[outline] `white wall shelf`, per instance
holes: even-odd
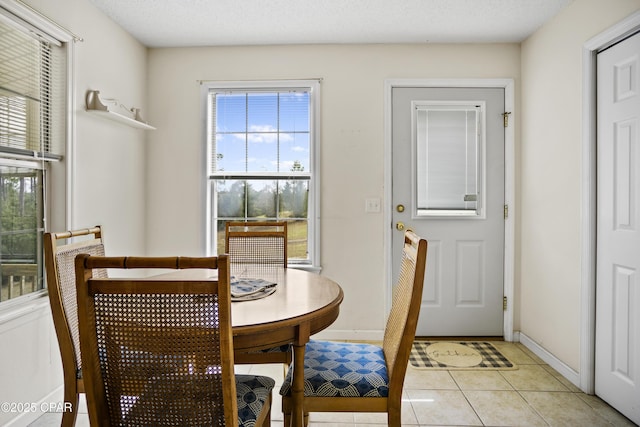
[[[130,110],[132,116],[130,117],[124,114],[114,111],[102,102],[99,96],[100,91],[94,90],[88,90],[86,96],[86,110],[91,113],[96,114],[108,119],[129,125],[136,128],[148,130],[155,130],[156,128],[143,121],[140,116],[139,109],[135,108],[128,109]],[[117,106],[119,105],[118,101],[110,100]]]

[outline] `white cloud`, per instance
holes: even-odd
[[[294,140],[290,134],[282,133],[278,134],[276,129],[272,126],[268,125],[253,125],[249,128],[248,141],[254,143],[275,143],[279,140],[281,142],[290,142]],[[235,138],[243,140],[245,136],[242,134],[234,134]]]

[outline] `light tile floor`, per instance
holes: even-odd
[[[636,426],[596,396],[586,395],[519,343],[493,342],[520,369],[495,371],[477,370],[462,371],[418,370],[409,366],[405,381],[403,404],[403,425],[410,426],[586,426]],[[334,413],[311,413],[309,427],[354,427],[386,425],[386,414]],[[283,365],[236,365],[238,373],[252,373],[270,376],[281,384],[283,376]],[[276,386],[272,414],[272,427],[283,427],[283,418],[280,410],[281,402]],[[36,427],[59,426],[60,414],[45,414],[30,426]],[[86,407],[81,405],[77,426],[82,427],[89,426]]]

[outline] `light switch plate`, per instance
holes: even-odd
[[[381,209],[380,204],[381,203],[379,198],[367,198],[365,201],[365,212],[368,213],[379,213]]]

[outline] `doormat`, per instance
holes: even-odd
[[[518,369],[516,365],[509,360],[503,355],[489,342],[466,342],[443,341],[439,342],[425,341],[414,341],[410,355],[410,363],[414,368],[423,369],[469,370],[474,369],[482,369],[505,370]]]

